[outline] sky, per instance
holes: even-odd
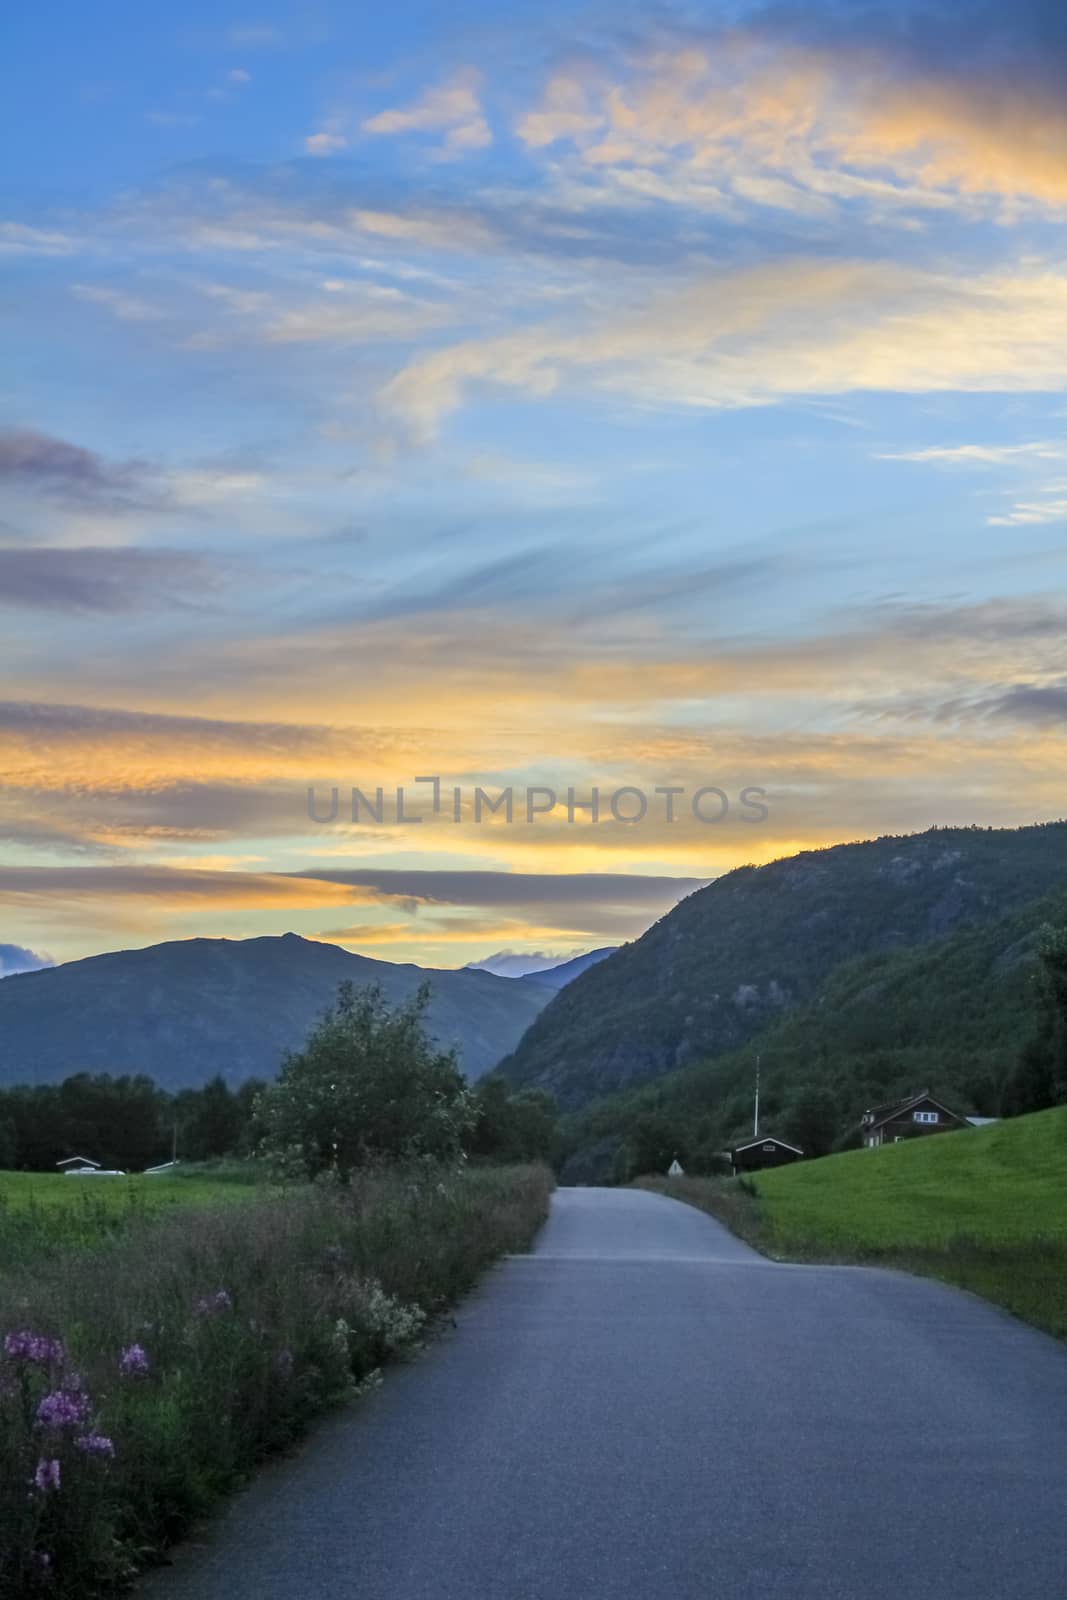
[[[951,824],[1010,825],[1062,816],[1067,622],[1067,14],[1059,4],[490,4],[150,5],[24,6],[4,23],[9,127],[0,154],[0,938],[57,961],[172,938],[299,932],[386,959],[452,967],[502,949],[567,954],[634,937],[684,895],[729,868],[835,842]]]

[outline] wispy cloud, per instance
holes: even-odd
[[[636,404],[721,408],[759,405],[794,397],[876,390],[900,392],[1052,390],[1067,381],[1067,349],[1051,336],[1067,311],[1067,276],[1042,269],[964,277],[917,270],[885,262],[796,259],[706,278],[655,296],[637,312],[625,309],[580,327],[551,322],[489,339],[465,341],[419,358],[391,382],[384,398],[423,437],[432,437],[439,419],[460,405],[467,387],[481,381],[544,399],[565,383],[627,396]]]
[[[1030,462],[1067,459],[1067,440],[1043,440],[1010,445],[966,444],[954,446],[934,446],[905,451],[879,453],[876,459],[949,466],[1000,466],[1025,465]]]
[[[185,607],[200,603],[223,582],[220,567],[215,561],[184,552],[127,548],[52,548],[39,546],[0,550],[0,607],[24,607],[63,613],[123,613],[177,605]]]
[[[0,429],[0,481],[13,486],[36,489],[67,503],[89,503],[117,508],[142,506],[158,500],[158,487],[154,470],[144,461],[111,462],[96,452],[32,429]]]
[[[389,108],[365,119],[361,124],[363,132],[378,135],[395,135],[411,133],[443,133],[446,137],[439,153],[454,157],[492,144],[492,132],[484,115],[479,95],[481,76],[475,69],[463,69],[439,86],[428,90],[415,102],[407,107]]]

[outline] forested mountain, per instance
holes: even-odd
[[[347,978],[359,987],[377,982],[391,1003],[410,997],[424,979],[432,984],[428,1026],[440,1043],[458,1046],[462,1068],[475,1079],[511,1050],[553,991],[478,971],[434,970],[373,960],[331,945],[290,935],[245,940],[195,939],[100,955],[48,969],[6,977],[0,984],[0,1084],[57,1082],[77,1072],[145,1073],[164,1089],[196,1088],[218,1073],[232,1086],[250,1077],[273,1078],[285,1050],[299,1047],[313,1022]]]
[[[797,1142],[809,1154],[820,1154],[855,1137],[864,1108],[928,1088],[960,1113],[997,1116],[1032,1108],[1020,1099],[1020,1053],[1040,1028],[1041,1004],[1036,982],[1037,950],[1042,926],[1067,926],[1067,890],[1061,890],[989,922],[973,923],[943,938],[906,951],[884,952],[842,964],[816,1000],[781,1016],[743,1048],[671,1073],[639,1088],[592,1104],[569,1118],[565,1131],[568,1176],[582,1182],[616,1175],[627,1150],[658,1141],[694,1170],[711,1170],[716,1154],[752,1130],[756,1052],[760,1056],[761,1128]],[[635,1158],[636,1167],[660,1164]]]
[[[842,964],[863,955],[884,956],[919,948],[971,926],[989,923],[1067,883],[1067,822],[1010,830],[946,829],[810,851],[759,868],[741,867],[688,897],[638,940],[580,975],[548,1005],[500,1069],[515,1083],[549,1089],[568,1111],[685,1065],[734,1052],[791,1011],[817,1000]]]

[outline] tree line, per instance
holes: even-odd
[[[502,1077],[490,1074],[471,1087],[462,1075],[455,1052],[439,1048],[426,1031],[427,985],[408,1003],[391,1008],[376,987],[358,991],[345,982],[299,1051],[287,1054],[273,1083],[250,1079],[233,1088],[218,1074],[202,1087],[167,1093],[147,1075],[74,1074],[57,1085],[18,1086],[0,1091],[0,1169],[48,1171],[72,1155],[84,1156],[106,1167],[136,1172],[176,1156],[186,1163],[258,1155],[284,1174],[310,1178],[329,1168],[343,1178],[359,1167],[393,1161],[479,1159],[503,1162],[553,1161],[557,1151],[556,1108],[550,1096],[536,1091],[515,1093]]]

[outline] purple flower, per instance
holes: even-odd
[[[88,1455],[110,1458],[114,1456],[114,1446],[112,1441],[109,1437],[99,1434],[90,1432],[76,1437],[74,1441],[76,1447]]]
[[[34,1486],[42,1493],[46,1493],[52,1490],[58,1492],[60,1488],[60,1462],[55,1459],[48,1460],[41,1458],[38,1463],[34,1478]]]
[[[208,1317],[220,1312],[232,1310],[233,1302],[228,1292],[224,1289],[219,1289],[214,1294],[203,1298],[198,1301],[194,1309],[196,1315],[202,1317]]]
[[[44,1396],[37,1408],[37,1422],[42,1428],[55,1429],[80,1425],[87,1419],[90,1409],[89,1397],[84,1393],[60,1388]]]
[[[119,1364],[121,1373],[125,1376],[148,1376],[150,1364],[147,1353],[139,1343],[135,1343],[123,1349]]]
[[[42,1366],[62,1365],[65,1359],[65,1349],[61,1340],[23,1330],[6,1335],[3,1347],[5,1357],[13,1361]]]

